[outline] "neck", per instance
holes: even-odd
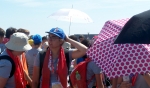
[[[52,55],[53,60],[54,59],[58,58],[60,49],[60,47],[58,48],[51,49]]]
[[[35,45],[34,48],[38,49],[40,46],[39,45]]]

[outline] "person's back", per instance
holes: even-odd
[[[150,88],[149,86],[142,75],[139,74],[137,77],[134,87],[133,85],[132,88]]]
[[[32,49],[26,52],[26,57],[28,65],[28,70],[30,78],[32,79],[33,71],[34,61],[36,57],[36,56],[38,53],[39,52],[43,50],[41,48],[35,49],[37,48],[32,48]]]
[[[12,35],[10,39],[6,45],[6,50],[1,54],[0,63],[0,88],[16,88],[16,85],[19,88],[25,88],[25,87],[27,83],[27,79],[25,79],[26,75],[26,72],[24,70],[21,62],[22,62],[18,56],[19,56],[25,52],[27,50],[31,49],[30,45],[29,45],[27,40],[27,36],[21,33],[16,33]],[[17,42],[14,42],[15,41]]]
[[[118,88],[126,88],[124,87],[129,88],[150,88],[149,83],[150,83],[149,78],[149,73],[145,74],[142,74],[144,75],[138,74],[133,74],[129,76],[125,76],[117,78],[114,78],[118,80],[117,83]],[[129,77],[128,81],[129,79],[129,82],[124,80],[128,78],[126,77]],[[116,84],[112,84],[115,86],[116,86]]]
[[[93,86],[97,86],[95,85],[97,83],[97,80],[96,80],[96,75],[99,75],[99,77],[101,81],[98,83],[101,84],[101,88],[105,87],[103,86],[103,81],[101,79],[102,79],[101,76],[102,75],[102,70],[93,61],[91,61],[87,64],[87,80],[90,80],[89,84],[88,84],[88,88],[92,88]],[[93,78],[92,77],[93,77]],[[92,78],[92,79],[91,78]],[[102,86],[103,86],[103,87]],[[99,87],[98,88],[99,88]]]
[[[32,38],[34,43],[34,47],[30,50],[26,52],[26,57],[28,65],[29,76],[32,78],[33,73],[33,69],[34,61],[38,53],[39,52],[43,50],[40,48],[42,40],[42,37],[41,36],[37,34],[38,35],[34,35]]]

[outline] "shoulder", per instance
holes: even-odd
[[[91,61],[87,64],[90,65],[94,65],[96,63],[93,61]]]
[[[91,69],[95,68],[99,68],[98,67],[94,61],[90,61],[88,64],[88,65]]]
[[[9,67],[7,66],[11,67],[12,65],[10,61],[8,60],[2,59],[4,60],[0,60],[0,68],[3,67]]]

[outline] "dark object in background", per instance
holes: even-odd
[[[78,39],[75,35],[71,35],[68,37],[75,41],[78,41]]]
[[[142,13],[135,15],[127,22],[118,36],[114,43],[117,44],[133,43],[138,44],[150,44],[150,10],[146,11]]]

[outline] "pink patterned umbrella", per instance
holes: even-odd
[[[149,67],[150,57],[150,46],[145,44],[114,44],[113,45],[114,41],[121,30],[122,28],[129,19],[121,19],[123,20],[111,21],[107,21],[101,31],[98,36],[98,38],[93,45],[88,51],[87,54],[100,68],[102,68],[105,73],[108,77],[113,77],[126,75],[130,75],[131,73],[135,74],[136,73],[145,73],[149,71],[150,71],[150,65]]]

